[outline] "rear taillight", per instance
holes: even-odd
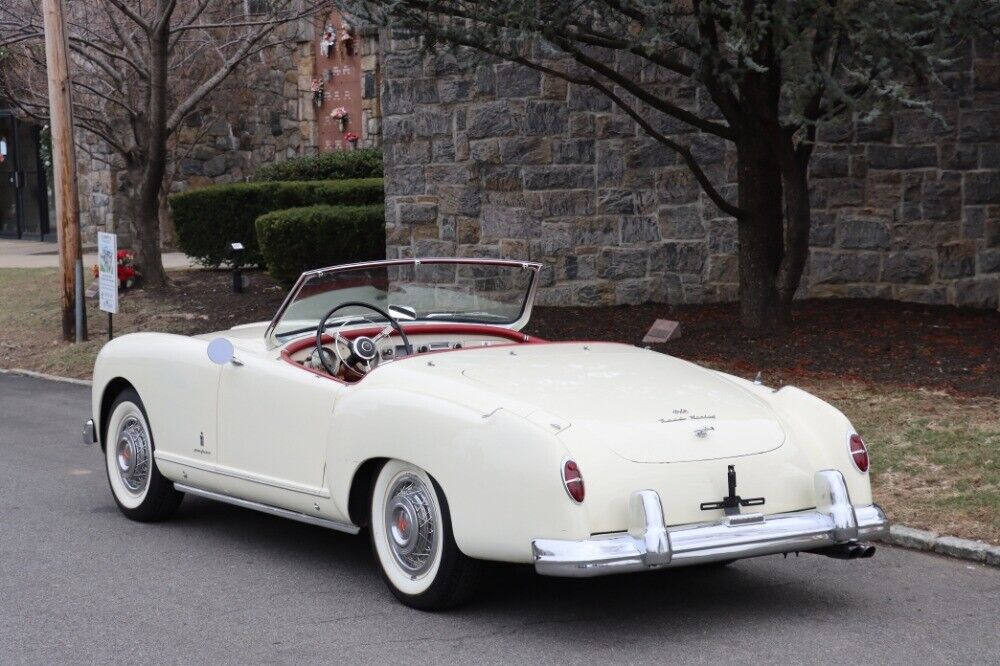
[[[584,500],[585,494],[584,482],[580,471],[575,461],[571,460],[566,460],[563,465],[562,474],[563,483],[566,490],[569,495],[575,502],[580,503]]]
[[[857,433],[853,433],[850,437],[849,442],[849,449],[851,457],[856,468],[863,473],[867,472],[869,468],[869,456],[865,442]]]

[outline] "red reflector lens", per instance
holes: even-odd
[[[855,433],[851,435],[849,445],[851,457],[857,469],[862,472],[867,472],[869,468],[869,457],[866,445],[861,436]]]
[[[562,472],[564,486],[567,492],[573,500],[579,503],[583,501],[585,496],[585,490],[583,478],[577,465],[574,460],[567,460],[564,464]]]

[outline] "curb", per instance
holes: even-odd
[[[1000,546],[996,546],[980,541],[940,535],[936,532],[907,527],[902,525],[891,525],[889,535],[880,540],[892,545],[915,550],[932,552],[951,557],[981,563],[991,566],[1000,567]]]
[[[0,374],[18,375],[47,380],[83,386],[92,386],[92,381],[88,380],[65,377],[38,372],[19,368],[7,369],[0,368]]]

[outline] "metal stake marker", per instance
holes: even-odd
[[[75,341],[79,343],[85,340],[84,319],[85,315],[84,306],[83,269],[82,258],[77,258],[75,265]]]

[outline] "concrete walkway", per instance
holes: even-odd
[[[58,268],[58,247],[55,243],[32,240],[22,240],[0,239],[0,268]],[[166,252],[162,256],[165,269],[174,269],[195,267],[194,263],[185,255],[179,252]],[[83,263],[86,269],[97,263],[97,257],[96,250],[91,247],[91,251],[85,251]]]

